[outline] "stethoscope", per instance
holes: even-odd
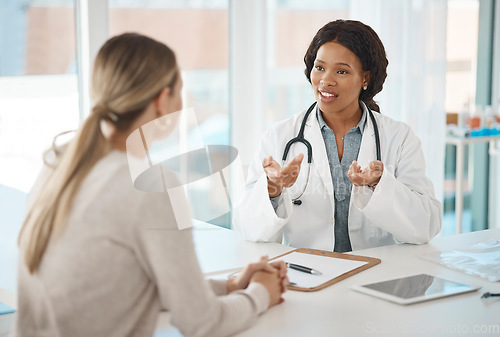
[[[303,201],[299,200],[304,193],[307,187],[309,179],[310,173],[310,167],[312,160],[312,147],[310,143],[305,139],[304,135],[304,131],[307,120],[310,114],[316,105],[318,103],[314,102],[309,108],[306,113],[302,121],[300,129],[298,135],[287,143],[285,147],[282,159],[282,167],[284,167],[287,156],[290,148],[292,144],[299,142],[305,145],[307,149],[307,159],[308,169],[307,174],[306,183],[302,191],[298,197],[292,199],[293,203],[297,205],[301,205]],[[375,136],[376,150],[376,156],[378,161],[381,161],[380,146],[380,140],[379,136],[378,127],[375,118],[371,109],[367,106],[366,106],[371,120],[373,124]]]

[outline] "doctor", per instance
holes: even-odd
[[[274,125],[263,135],[260,146],[249,167],[247,184],[234,209],[234,226],[248,241],[279,241],[294,247],[319,249],[342,252],[405,242],[419,244],[429,242],[441,229],[441,204],[435,197],[432,183],[425,175],[425,164],[420,142],[408,125],[378,113],[380,109],[372,98],[381,90],[386,77],[387,60],[384,47],[378,36],[369,26],[357,21],[337,20],[327,24],[316,33],[304,57],[306,67],[305,74],[314,91],[316,102],[308,109]]]

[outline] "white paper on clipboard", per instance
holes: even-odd
[[[294,286],[305,288],[313,288],[331,280],[337,277],[353,270],[368,263],[369,262],[335,258],[297,252],[293,252],[272,261],[283,261],[308,267],[320,271],[323,275],[315,275],[291,269],[288,269],[288,276],[291,283],[295,283]]]

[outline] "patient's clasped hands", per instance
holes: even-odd
[[[277,261],[269,263],[267,256],[263,256],[258,262],[249,264],[239,273],[234,277],[229,279],[226,283],[227,289],[227,293],[240,289],[246,289],[250,283],[255,282],[261,283],[265,287],[269,294],[270,300],[269,307],[284,302],[282,295],[286,290],[289,280],[287,274],[287,268],[284,261]]]

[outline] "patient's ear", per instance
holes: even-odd
[[[154,105],[157,116],[157,117],[161,117],[167,114],[168,112],[168,105],[170,98],[171,100],[170,91],[171,91],[169,87],[164,87],[156,97],[154,100]]]

